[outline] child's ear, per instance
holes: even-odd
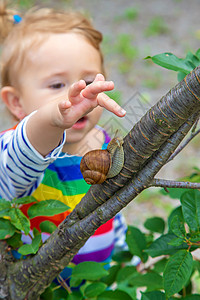
[[[9,86],[6,86],[1,89],[1,97],[3,101],[6,105],[9,110],[18,120],[22,120],[26,115],[22,106],[20,100],[19,92],[13,87]]]

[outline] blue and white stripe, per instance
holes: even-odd
[[[32,114],[22,120],[19,124],[15,130],[13,129],[3,132],[0,136],[0,197],[5,199],[10,200],[17,197],[21,197],[31,195],[33,191],[37,188],[43,177],[44,171],[59,155],[62,150],[63,145],[65,141],[65,133],[63,139],[59,146],[50,153],[44,158],[39,152],[37,152],[34,148],[29,141],[26,134],[26,124],[28,120]]]

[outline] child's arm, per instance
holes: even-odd
[[[90,85],[86,86],[85,81],[81,80],[70,87],[67,100],[63,100],[57,99],[48,103],[48,104],[41,107],[27,122],[26,127],[27,137],[34,148],[41,154],[45,156],[55,148],[58,146],[62,138],[64,130],[73,126],[74,123],[83,116],[99,105],[105,108],[120,117],[125,116],[125,111],[113,100],[102,92],[114,89],[114,83],[110,81],[105,81],[103,75],[98,74],[95,79]]]
[[[112,100],[101,91],[111,90],[114,86],[112,82],[105,82],[102,75],[97,75],[96,79],[91,85],[87,86],[84,81],[80,81],[72,86],[69,91],[69,100],[56,100],[51,102],[47,105],[43,106],[37,111],[23,119],[19,124],[15,130],[10,130],[0,135],[0,197],[10,200],[16,197],[30,196],[40,183],[43,177],[44,172],[48,165],[54,161],[62,150],[64,143],[63,134],[65,129],[70,127],[80,118],[99,104],[119,116],[123,116],[125,112],[120,112],[121,108]]]
[[[7,200],[31,195],[33,191],[37,188],[41,181],[45,170],[59,155],[62,150],[64,139],[60,146],[56,148],[47,156],[45,158],[34,149],[27,138],[26,131],[26,124],[31,116],[31,114],[21,121],[18,125],[16,129],[12,129],[4,132],[0,135],[0,198],[3,198]]]

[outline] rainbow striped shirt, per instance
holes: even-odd
[[[0,157],[0,168],[2,171],[0,174],[0,196],[8,200],[14,197],[20,197],[28,195],[33,195],[39,201],[44,201],[48,199],[55,199],[63,202],[71,208],[67,212],[50,217],[38,217],[31,219],[31,228],[39,228],[40,223],[45,220],[49,220],[57,225],[64,220],[66,216],[70,213],[79,202],[88,190],[90,186],[85,182],[80,171],[80,156],[67,156],[61,152],[65,140],[65,136],[59,147],[53,150],[47,157],[43,158],[32,146],[27,139],[25,127],[28,116],[15,128],[9,130],[4,132],[0,135]],[[99,262],[106,261],[111,255],[115,242],[121,240],[120,243],[124,246],[126,226],[120,213],[116,218],[118,223],[120,218],[120,237],[116,238],[114,230],[114,223],[112,219],[98,228],[93,236],[89,238],[85,245],[80,249],[78,253],[74,258],[74,262],[77,263],[84,261],[91,260]],[[105,149],[110,139],[104,130],[105,141],[101,149]],[[27,211],[31,204],[25,204],[20,208],[27,216]],[[49,233],[42,233],[43,242],[49,237]],[[24,235],[22,240],[26,243],[30,243],[29,237]]]

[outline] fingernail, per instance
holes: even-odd
[[[125,115],[126,113],[126,111],[122,108],[120,108],[119,111],[120,115]]]

